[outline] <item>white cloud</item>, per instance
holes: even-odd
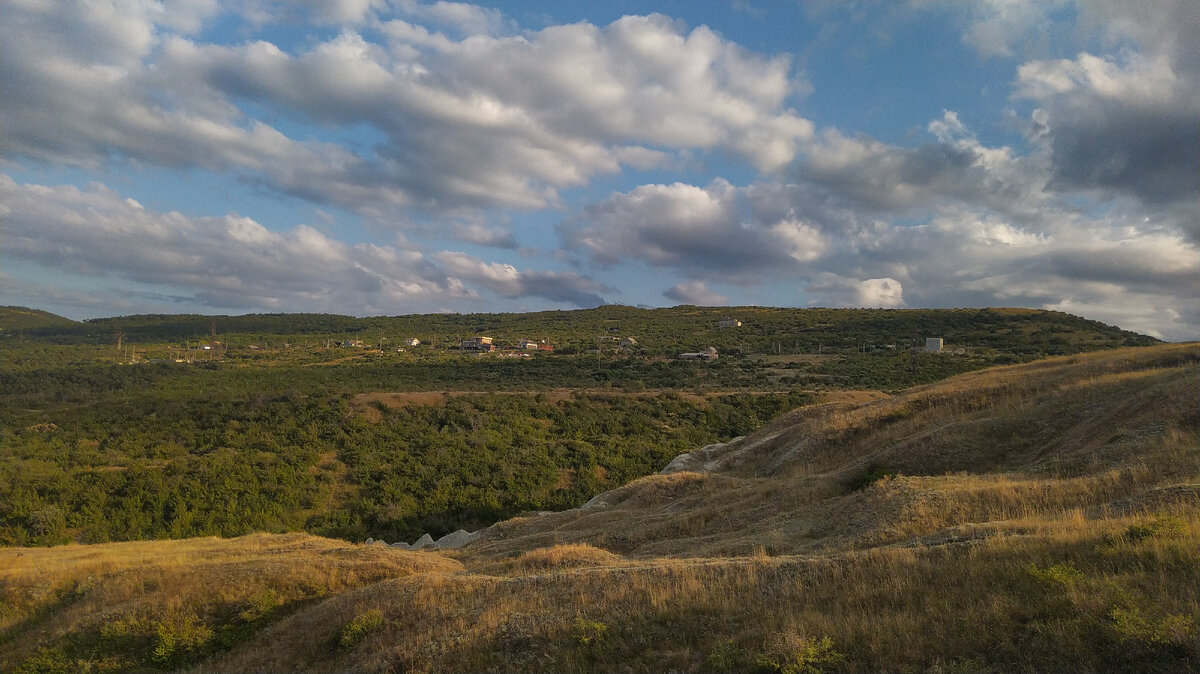
[[[860,281],[857,288],[857,305],[864,307],[874,307],[889,308],[900,307],[904,305],[902,286],[899,281],[889,278],[876,278]]]
[[[848,277],[829,271],[825,271],[815,275],[805,288],[814,298],[808,303],[813,306],[876,308],[897,308],[905,306],[902,283],[892,278],[875,278],[863,279]]]
[[[815,260],[825,252],[828,244],[820,231],[785,207],[777,211],[779,187],[770,185],[739,189],[720,178],[705,188],[679,183],[668,185],[643,185],[627,193],[618,193],[586,209],[579,219],[564,224],[562,231],[569,247],[584,251],[603,265],[638,258],[655,266],[679,269],[690,275],[723,278],[736,282],[756,282],[769,273]]]
[[[475,302],[485,290],[505,298],[538,297],[583,307],[604,303],[597,293],[613,290],[578,274],[518,269],[508,264],[490,263],[460,253],[444,252],[428,256],[418,250],[364,243],[349,245],[302,224],[286,232],[273,232],[250,218],[238,216],[191,218],[176,212],[156,213],[98,183],[84,191],[72,186],[23,185],[0,173],[0,217],[6,257],[98,278],[113,278],[162,288],[183,301],[220,309],[342,311],[352,306],[360,313],[394,313],[444,307],[452,303]]]
[[[509,27],[509,23],[499,10],[471,4],[441,0],[431,3],[422,3],[415,0],[393,0],[393,6],[410,17],[428,20],[439,25],[447,27],[467,35],[493,35],[503,32]]]
[[[668,165],[679,151],[727,151],[766,171],[785,167],[813,127],[786,106],[797,82],[787,58],[756,55],[703,26],[690,30],[662,16],[625,17],[603,28],[586,23],[551,27],[519,37],[494,37],[502,21],[494,11],[450,2],[397,4],[407,18],[453,26],[468,37],[457,39],[392,17],[379,2],[345,0],[308,7],[326,20],[347,24],[339,35],[294,54],[264,40],[235,45],[206,44],[171,33],[159,5],[12,5],[0,30],[0,82],[6,110],[0,124],[9,157],[92,168],[112,161],[238,173],[281,192],[383,218],[400,207],[442,211],[488,207],[529,209],[558,204],[559,190],[632,166],[640,169]],[[298,121],[335,134],[357,126],[371,129],[381,140],[372,148],[288,136],[274,120]],[[377,17],[385,43],[374,43],[352,24]],[[246,11],[285,12],[305,8],[262,2]],[[268,111],[259,118],[246,112],[256,108]]]
[[[461,252],[445,251],[432,256],[450,273],[473,283],[501,297],[509,298],[526,297],[537,297],[581,307],[593,307],[606,303],[599,293],[614,292],[614,289],[572,272],[541,271],[519,270],[511,264],[484,261]]]
[[[674,301],[684,304],[703,306],[717,306],[729,304],[729,298],[708,288],[704,281],[694,280],[679,283],[663,292],[663,296]]]
[[[963,34],[963,41],[986,57],[1011,57],[1021,53],[1037,52],[1048,48],[1054,24],[1050,17],[1055,13],[1062,11],[1068,3],[1061,0],[983,0],[972,3],[952,3],[969,15],[969,24]]]
[[[902,213],[927,211],[930,206],[939,202],[969,202],[1024,217],[1034,217],[1046,201],[1043,191],[1047,176],[1043,160],[1036,156],[1019,156],[1009,147],[985,147],[965,126],[954,111],[945,111],[942,118],[930,122],[927,130],[939,141],[910,148],[883,143],[867,137],[849,138],[834,129],[826,130],[807,152],[799,170],[802,177],[855,202],[860,207],[881,212]]]

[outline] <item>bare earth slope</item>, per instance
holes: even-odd
[[[418,553],[295,536],[0,550],[0,671],[192,669],[199,671],[1012,671],[1200,671],[1200,346],[1191,343],[1085,354],[974,373],[877,401],[805,406],[746,438],[679,457],[662,472],[601,495],[581,509],[502,521],[462,550]]]

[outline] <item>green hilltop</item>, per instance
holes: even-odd
[[[40,331],[45,330],[52,331],[78,325],[76,321],[45,311],[18,306],[0,306],[0,334],[10,334],[25,331]]]

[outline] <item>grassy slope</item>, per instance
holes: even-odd
[[[649,476],[603,496],[604,506],[502,522],[479,542],[457,553],[409,553],[298,536],[0,550],[0,667],[108,665],[113,669],[198,664],[200,670],[568,670],[801,671],[804,664],[827,670],[989,671],[993,670],[1200,670],[1200,354],[1198,345],[1165,345],[1073,356],[969,374],[875,402],[804,407],[739,442],[697,456],[716,470]],[[901,475],[860,486],[866,476],[891,471]]]
[[[28,330],[63,328],[69,328],[80,324],[75,321],[46,311],[17,306],[0,306],[0,334],[9,333],[17,333]]]

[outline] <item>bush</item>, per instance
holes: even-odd
[[[377,610],[372,610],[357,616],[344,626],[338,636],[337,645],[340,650],[349,650],[361,642],[370,634],[382,628],[384,624],[384,618],[381,612]]]
[[[1029,566],[1027,570],[1030,576],[1048,589],[1066,589],[1071,587],[1079,580],[1083,578],[1083,573],[1068,562],[1064,562],[1048,567],[1041,567],[1034,563]]]
[[[883,464],[876,463],[872,463],[859,475],[850,481],[849,485],[850,491],[858,491],[882,480],[895,478],[899,475],[898,471]]]
[[[178,667],[200,651],[213,636],[212,630],[195,616],[189,615],[171,615],[156,622],[150,659],[156,665],[166,667]]]
[[[588,620],[579,616],[575,621],[573,632],[573,636],[576,642],[587,651],[593,652],[598,650],[607,643],[607,626],[604,622]]]
[[[19,674],[68,674],[77,670],[77,663],[67,656],[60,646],[55,648],[41,648],[35,653],[20,664],[15,671]]]
[[[43,545],[50,545],[66,542],[66,520],[62,511],[57,506],[45,506],[31,512],[28,517],[27,527],[34,542]]]
[[[732,639],[725,639],[717,642],[709,652],[707,656],[702,671],[718,673],[725,673],[745,671],[745,654],[737,647]]]
[[[785,674],[819,674],[828,668],[841,664],[844,660],[844,656],[835,650],[832,639],[826,636],[818,639],[792,634],[783,634],[776,637],[769,646],[767,652],[757,659],[758,671]]]
[[[1141,522],[1128,526],[1122,536],[1131,543],[1136,543],[1146,539],[1158,536],[1163,537],[1173,537],[1181,535],[1185,530],[1186,526],[1184,520],[1177,516],[1159,516],[1147,522]]]

